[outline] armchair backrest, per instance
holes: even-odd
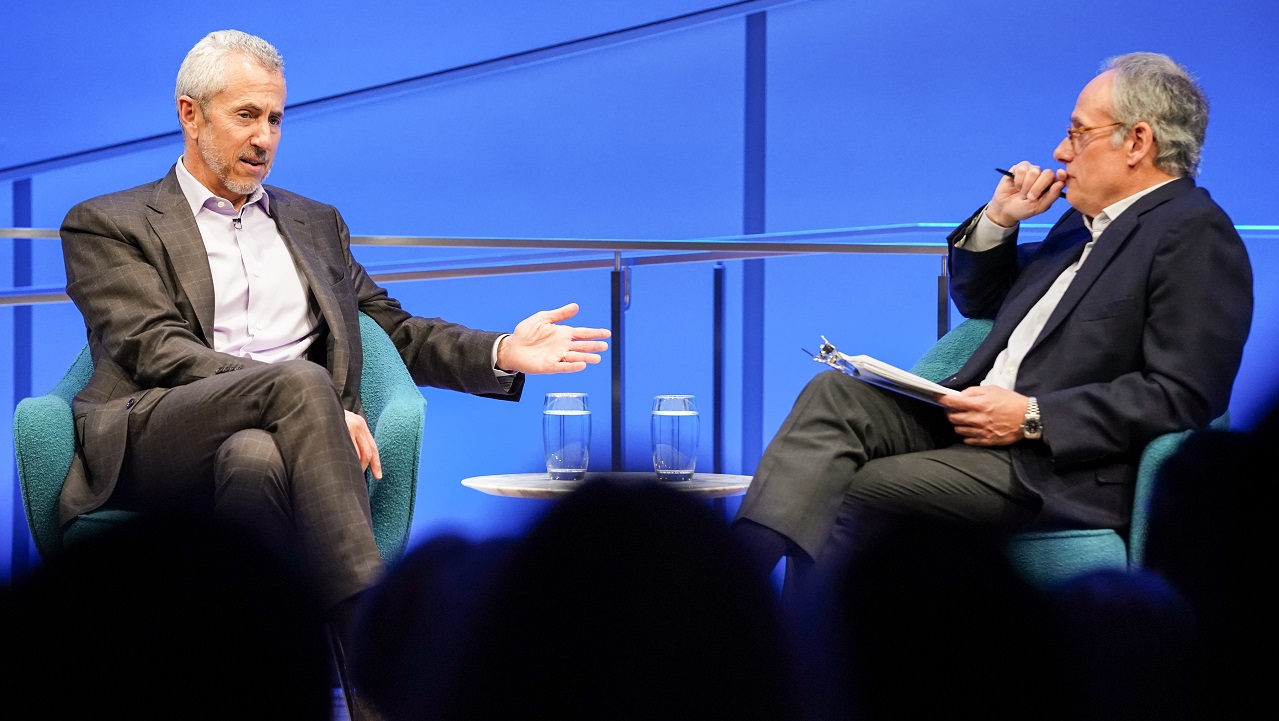
[[[94,369],[89,350],[86,345],[59,382],[47,394],[21,400],[14,411],[14,440],[20,487],[29,528],[41,558],[49,558],[61,546],[61,531],[58,521],[58,499],[75,452],[75,431],[70,401],[87,383]]]
[[[957,372],[963,365],[990,331],[994,321],[986,319],[966,319],[939,339],[910,370],[915,374],[935,382],[942,380]]]

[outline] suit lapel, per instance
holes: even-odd
[[[333,280],[329,278],[321,254],[316,251],[311,230],[306,218],[287,203],[276,193],[270,193],[271,208],[278,228],[297,266],[316,300],[322,318],[327,323],[331,343],[328,363],[339,397],[343,392],[348,373],[350,340],[345,335],[345,325],[338,300],[333,291]]]
[[[1033,275],[1023,274],[1010,292],[1005,305],[1000,311],[986,341],[982,346],[986,356],[979,359],[982,363],[993,363],[995,356],[1006,346],[1013,331],[1030,310],[1043,296],[1062,271],[1078,259],[1090,235],[1078,213],[1071,212],[1063,217],[1049,232],[1043,243],[1042,253],[1049,256],[1047,261],[1033,265]]]
[[[1093,249],[1051,314],[1030,350],[1035,348],[1059,326],[1081,300],[1138,228],[1144,213],[1195,186],[1192,180],[1186,179],[1169,183],[1141,198],[1118,217],[1103,231]]]
[[[200,335],[211,348],[214,315],[214,287],[205,246],[194,217],[178,182],[175,167],[157,185],[148,204],[148,220],[170,259],[175,274],[179,292],[185,293],[195,313]]]

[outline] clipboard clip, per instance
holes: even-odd
[[[844,373],[852,375],[858,375],[857,369],[846,361],[846,357],[841,353],[829,342],[824,335],[820,337],[822,341],[817,355],[813,356],[813,360],[829,366]]]

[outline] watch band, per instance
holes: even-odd
[[[1024,436],[1028,439],[1034,440],[1042,438],[1043,428],[1039,406],[1037,399],[1033,396],[1028,398],[1025,416],[1021,426]]]

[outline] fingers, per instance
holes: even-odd
[[[569,346],[568,351],[575,351],[591,353],[605,352],[608,348],[608,343],[601,341],[574,340]]]
[[[578,351],[568,351],[560,360],[560,364],[576,364],[580,362],[583,368],[588,364],[598,364],[602,360],[601,356],[595,353],[582,352]]]
[[[1047,196],[1057,182],[1064,184],[1064,170],[1053,170],[1041,168],[1026,161],[1021,161],[1010,169],[1015,177],[1008,179],[1013,189],[1024,200],[1030,200],[1041,199]]]
[[[553,310],[542,311],[546,320],[552,323],[556,323],[573,317],[578,313],[579,307],[577,303],[570,303]]]
[[[371,470],[375,479],[381,479],[382,475],[379,451],[363,416],[344,410],[346,424],[362,470]]]
[[[590,328],[574,327],[571,328],[573,339],[579,341],[611,337],[611,330],[604,328]],[[601,351],[607,349],[607,344],[601,343],[592,344],[599,347],[589,349]]]

